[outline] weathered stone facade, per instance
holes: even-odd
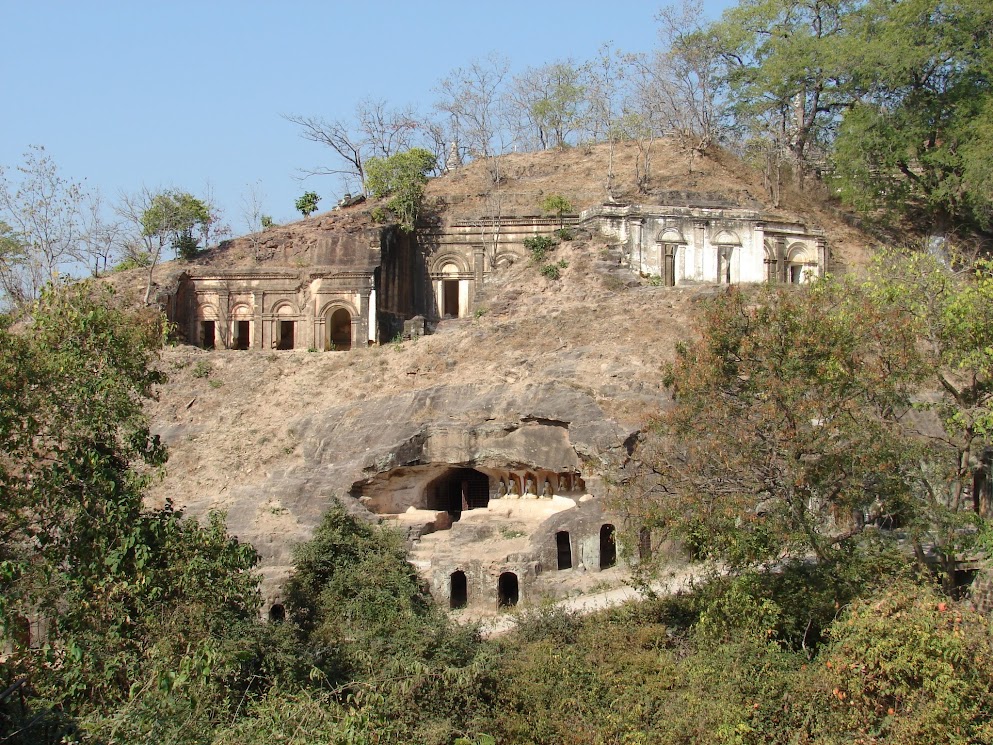
[[[694,283],[727,284],[770,282],[799,283],[826,272],[828,264],[828,251],[824,234],[801,223],[774,220],[757,211],[722,207],[685,207],[658,205],[602,205],[583,211],[579,223],[623,244],[627,266],[643,275],[660,277],[666,286]]]
[[[803,224],[775,219],[759,211],[726,206],[611,205],[594,206],[576,217],[504,216],[424,224],[412,235],[393,228],[329,229],[309,238],[308,249],[288,267],[269,262],[264,266],[229,269],[200,266],[185,272],[167,303],[169,315],[187,341],[206,348],[343,350],[385,342],[406,331],[409,320],[422,316],[428,323],[472,314],[479,291],[498,269],[529,257],[523,241],[532,236],[551,235],[563,227],[591,231],[623,245],[623,262],[639,275],[659,277],[667,286],[695,283],[725,284],[804,281],[827,271],[828,251],[824,234]]]

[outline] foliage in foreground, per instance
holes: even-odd
[[[750,616],[727,617],[729,635],[719,639],[701,631],[695,621],[710,607],[713,596],[695,594],[627,607],[584,619],[554,610],[526,621],[514,635],[500,641],[492,704],[475,728],[495,734],[498,742],[687,744],[692,743],[956,743],[993,742],[993,715],[984,705],[993,685],[993,639],[986,619],[949,601],[928,586],[903,581],[858,599],[840,611],[829,626],[826,641],[816,654],[782,647]]]
[[[680,348],[666,378],[677,403],[654,422],[639,452],[644,468],[621,504],[640,524],[685,545],[697,558],[716,560],[735,571],[815,560],[820,567],[841,567],[870,553],[903,545],[925,572],[935,563],[950,591],[957,552],[968,547],[990,508],[980,490],[974,494],[974,474],[983,472],[983,453],[990,439],[993,393],[988,384],[993,368],[993,287],[987,262],[958,272],[933,257],[893,253],[882,257],[863,281],[822,279],[798,289],[764,288],[751,292],[732,290],[708,305],[699,324],[700,340]]]

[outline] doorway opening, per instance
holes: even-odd
[[[500,575],[498,582],[498,606],[499,608],[516,606],[519,600],[519,587],[518,578],[516,574],[512,572],[505,572]]]
[[[600,564],[599,568],[602,570],[615,566],[617,554],[616,551],[615,528],[612,524],[604,524],[600,530]]]
[[[425,493],[425,508],[438,511],[447,511],[454,521],[459,519],[463,510],[486,508],[489,502],[489,477],[485,474],[470,468],[456,468],[448,471],[427,486]]]
[[[215,321],[201,321],[201,347],[208,350],[214,350],[216,345],[215,326]]]
[[[464,608],[467,604],[467,579],[465,574],[462,570],[457,570],[450,575],[450,609],[457,609]]]
[[[557,570],[572,569],[572,558],[570,536],[567,531],[560,531],[556,533],[557,557]]]
[[[350,350],[352,342],[351,325],[351,317],[348,311],[343,308],[339,308],[331,314],[328,324],[329,331],[328,348],[329,351],[346,351]]]
[[[459,317],[459,280],[446,280],[442,280],[443,300],[443,316],[455,318]]]
[[[280,320],[279,325],[279,338],[277,344],[277,350],[292,350],[295,345],[295,321]]]
[[[663,271],[664,287],[675,287],[675,263],[676,245],[672,244],[665,244],[664,249],[664,262]]]
[[[250,347],[250,321],[244,320],[238,320],[235,324],[235,330],[234,349],[239,350],[248,350]]]

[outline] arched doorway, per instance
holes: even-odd
[[[512,572],[505,572],[500,575],[498,582],[498,607],[515,607],[519,600],[519,587],[518,578],[516,574]]]
[[[673,287],[676,283],[676,254],[678,246],[676,244],[666,243],[663,248],[663,261],[662,274],[665,287]]]
[[[462,570],[457,570],[450,575],[450,609],[457,609],[464,608],[467,604],[467,579],[465,574]]]
[[[455,318],[460,317],[460,292],[459,267],[452,263],[446,263],[442,269],[441,288],[441,316]]]
[[[572,569],[572,561],[570,535],[567,531],[560,531],[556,533],[557,559],[557,570]]]
[[[338,308],[332,312],[327,322],[328,330],[328,350],[333,351],[346,351],[350,350],[352,342],[351,315],[345,308]]]
[[[616,564],[616,552],[615,529],[612,524],[604,524],[600,530],[600,564],[599,568],[602,570],[612,567]]]

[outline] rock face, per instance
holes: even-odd
[[[425,509],[434,498],[428,490],[458,468],[487,476],[485,501],[497,500],[497,473],[555,474],[554,489],[559,491],[558,473],[570,473],[592,491],[600,484],[598,475],[611,465],[622,465],[635,432],[608,420],[590,395],[560,384],[548,383],[519,387],[468,385],[441,386],[308,412],[289,424],[301,443],[302,463],[274,471],[260,484],[236,486],[223,501],[231,505],[228,516],[230,530],[242,539],[252,542],[262,555],[266,595],[278,597],[278,585],[291,566],[292,544],[309,537],[332,500],[338,498],[355,514],[397,516],[409,509]],[[219,501],[210,497],[188,505],[194,513]],[[462,509],[451,509],[457,519]],[[413,538],[424,529],[418,525]]]

